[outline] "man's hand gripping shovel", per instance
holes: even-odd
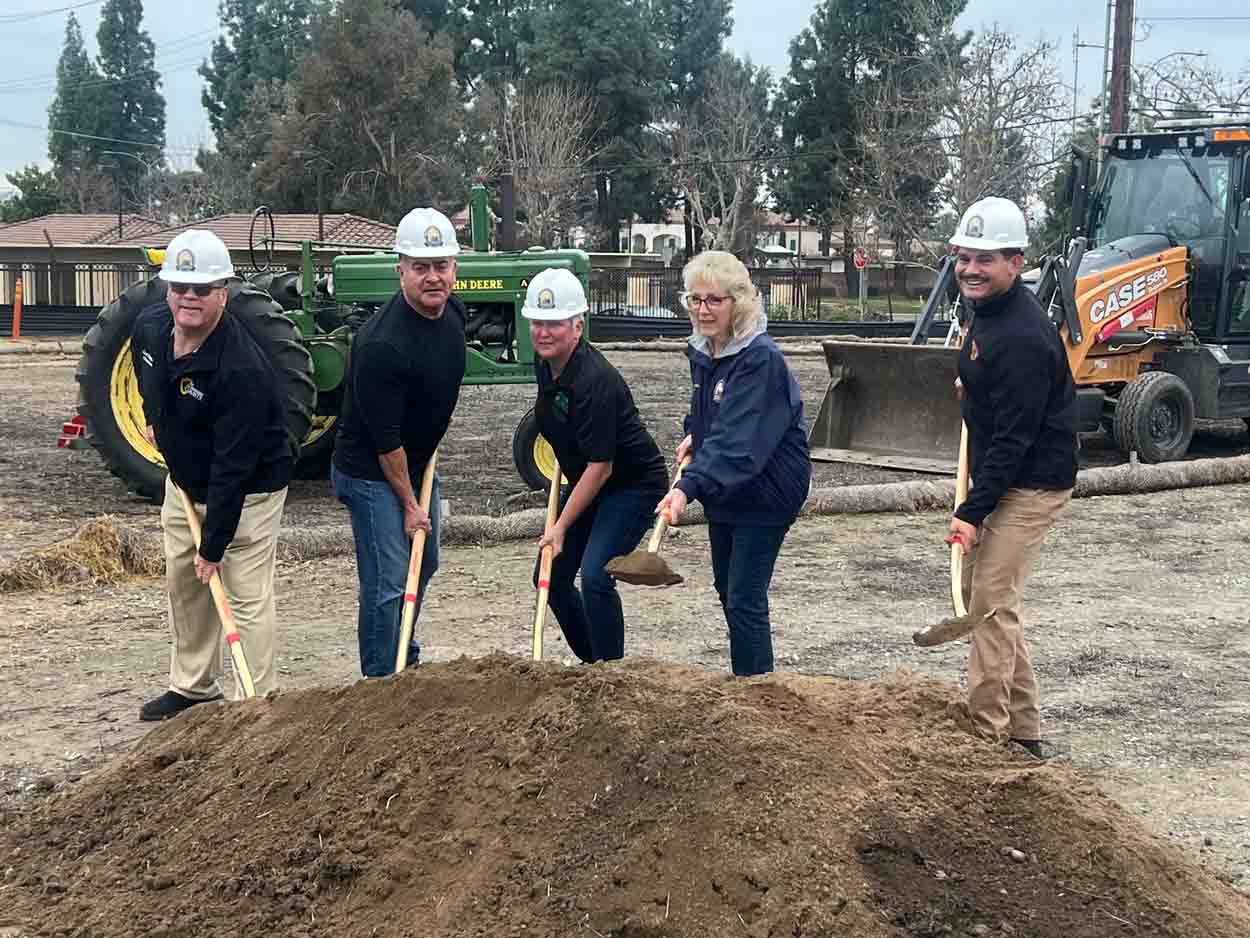
[[[971,633],[979,625],[994,615],[997,610],[992,610],[982,615],[969,615],[963,599],[963,565],[964,545],[957,535],[946,539],[951,546],[950,569],[951,596],[954,616],[926,626],[913,633],[913,641],[917,646],[930,647],[956,640]],[[964,423],[961,427],[961,436],[956,483],[955,510],[966,500],[968,491],[968,429]]]

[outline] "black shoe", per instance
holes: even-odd
[[[150,722],[164,721],[197,704],[218,700],[222,699],[220,693],[209,698],[197,699],[189,698],[171,690],[146,703],[140,708],[139,717],[141,721]]]
[[[1014,744],[1028,752],[1032,756],[1040,760],[1045,760],[1047,757],[1044,750],[1042,741],[1039,739],[1027,739],[1011,738],[1010,743]]]

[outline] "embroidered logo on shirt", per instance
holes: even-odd
[[[975,340],[972,340],[970,348],[970,356],[969,354],[970,361],[976,361],[979,356],[979,348]]]
[[[175,260],[175,270],[179,272],[193,272],[196,270],[194,253],[190,249],[184,248],[177,253]]]
[[[193,397],[196,401],[203,401],[204,397],[203,392],[194,385],[193,380],[189,377],[183,377],[180,381],[179,387],[181,395]]]
[[[722,379],[714,386],[712,398],[714,403],[719,403],[723,398],[725,386],[725,381]]]
[[[562,390],[557,392],[553,397],[552,404],[554,415],[561,421],[567,420],[570,402],[570,396],[568,392]]]
[[[153,358],[150,353],[146,349],[142,353],[142,359],[147,366],[154,367],[154,362]]]

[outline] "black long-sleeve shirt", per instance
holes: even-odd
[[[1066,489],[1073,487],[1077,471],[1077,417],[1075,387],[1061,339],[1032,292],[1017,282],[1005,293],[973,307],[973,321],[961,349],[958,372],[965,392],[960,408],[969,433],[969,457],[972,485],[968,498],[954,514],[970,524],[980,525],[1009,488]]]
[[[466,363],[465,332],[465,309],[457,297],[450,297],[439,319],[430,319],[413,310],[400,291],[358,331],[353,343],[346,389],[333,461],[340,472],[357,479],[386,480],[378,456],[404,447],[413,488],[419,490],[424,469],[449,426],[458,398]]]
[[[263,351],[227,310],[201,346],[188,356],[173,357],[173,319],[164,303],[145,309],[137,319],[132,335],[131,351],[148,424],[152,426],[173,481],[199,503],[207,504],[199,553],[207,562],[219,562],[235,535],[246,495],[279,491],[289,483],[297,450],[286,429],[272,367]]]

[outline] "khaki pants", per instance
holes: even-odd
[[[1047,533],[1073,494],[1071,489],[1059,491],[1010,488],[981,526],[977,544],[964,559],[963,576],[964,599],[970,614],[982,616],[994,609],[997,613],[972,632],[968,679],[969,710],[979,732],[993,740],[1040,738],[1038,690],[1019,614],[1024,587]]]
[[[172,635],[170,677],[170,689],[192,699],[204,699],[223,691],[217,681],[224,671],[225,650],[221,625],[209,587],[196,578],[194,560],[196,549],[181,497],[171,481],[167,481],[161,516],[167,581],[169,619]],[[223,556],[221,576],[257,695],[262,695],[275,688],[274,655],[275,609],[273,585],[278,535],[287,490],[247,495],[235,536]],[[241,684],[235,675],[234,699],[243,697]],[[196,511],[202,521],[206,507],[197,503]]]

